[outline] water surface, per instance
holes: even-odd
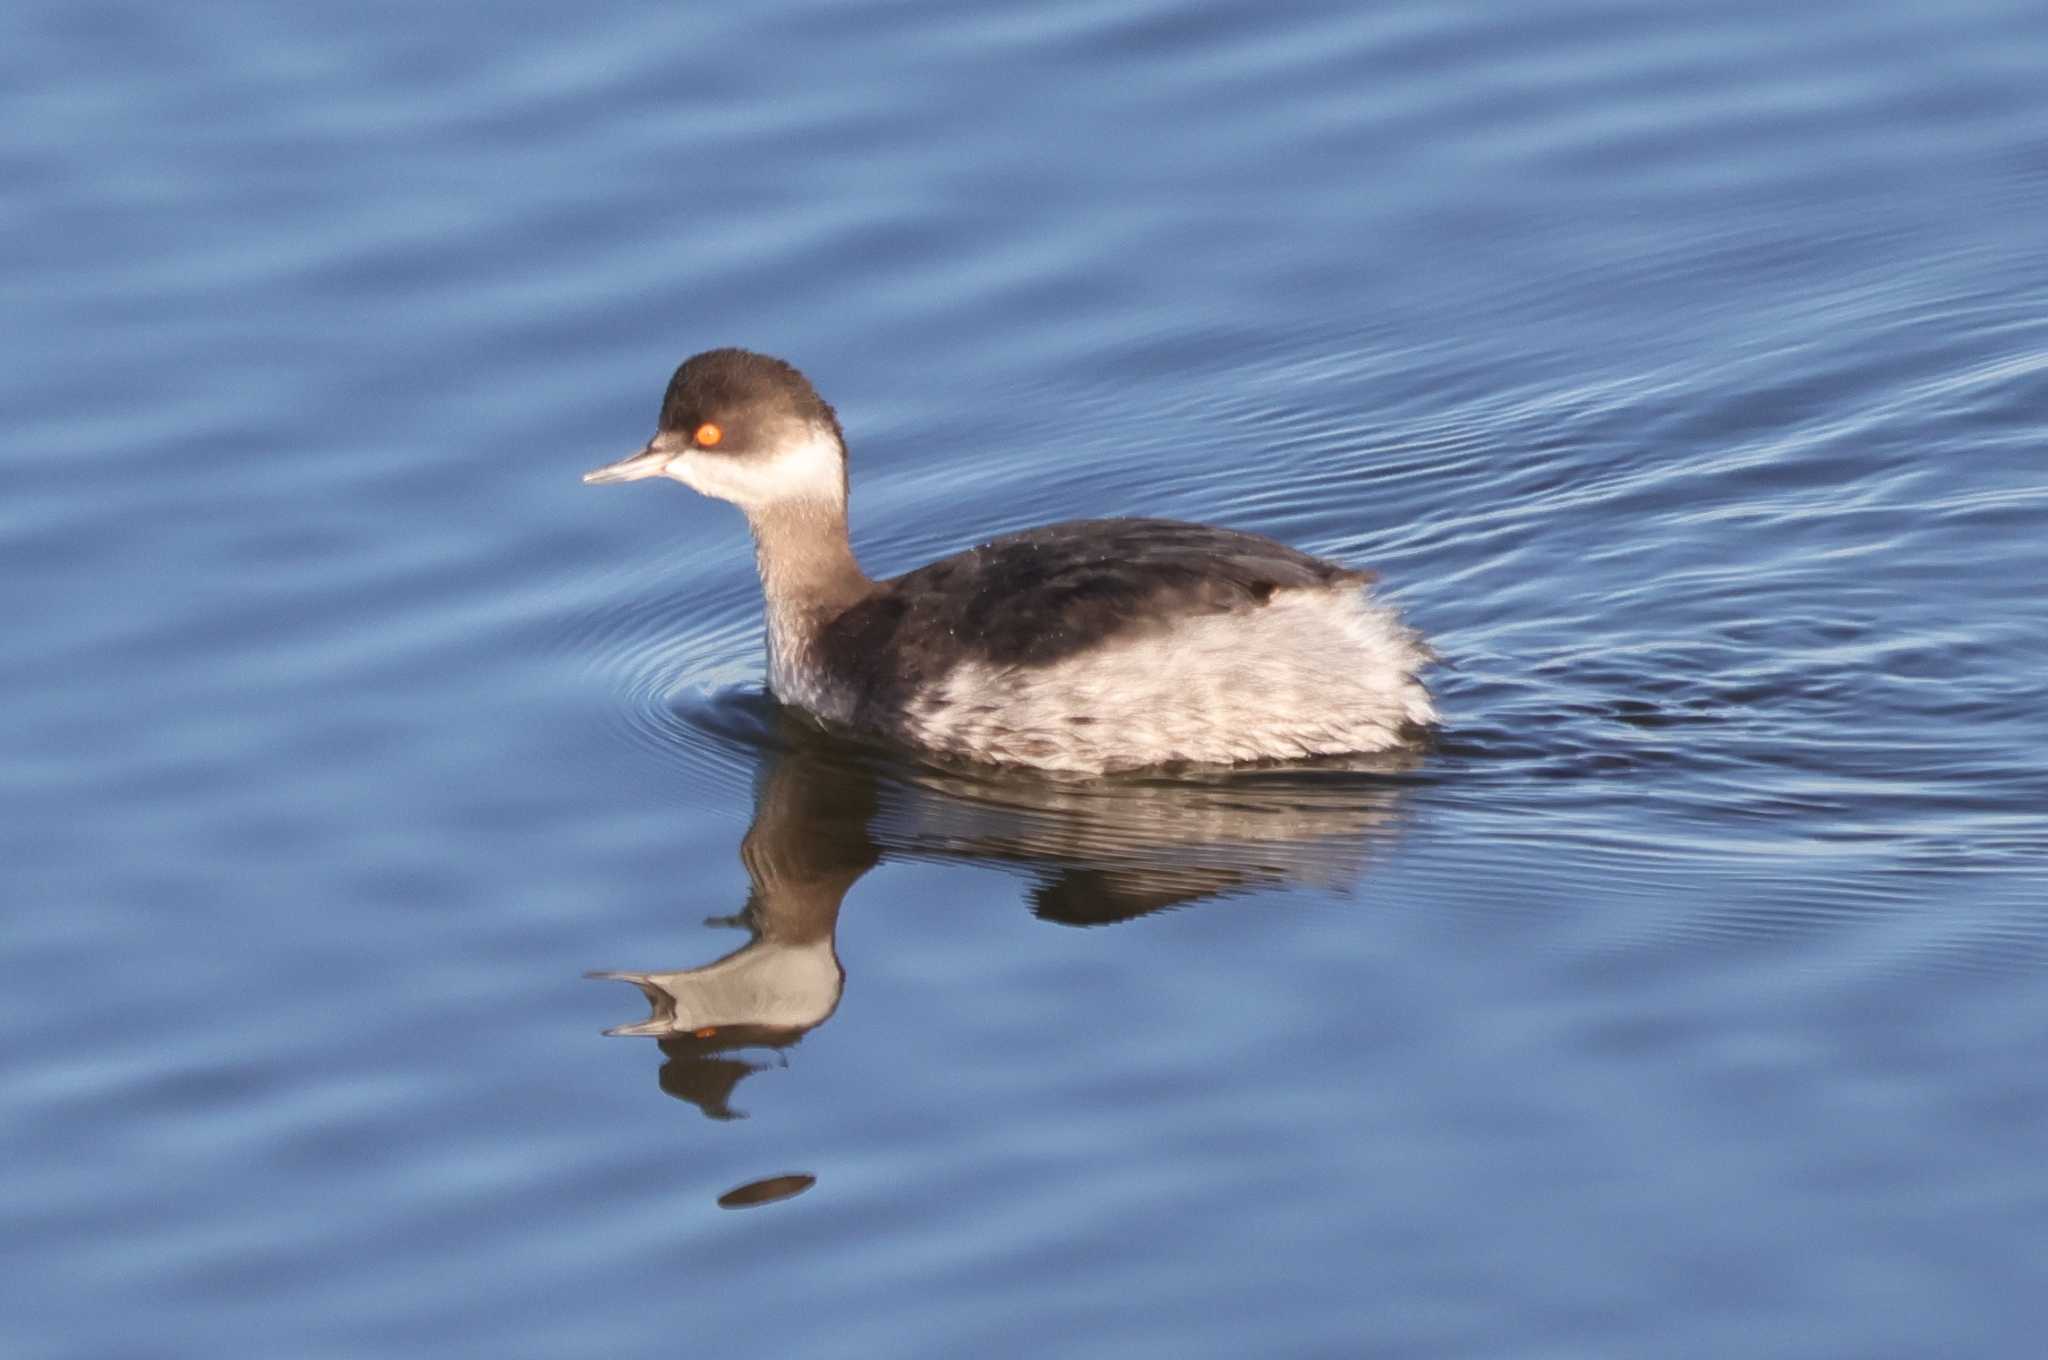
[[[11,344],[1,373],[0,840],[10,906],[0,1017],[8,1355],[216,1356],[268,1335],[292,1354],[1195,1355],[2027,1355],[2044,1327],[2048,1107],[2048,616],[2048,17],[2032,3],[1059,4],[1014,10],[910,3],[731,7],[15,7],[0,22],[1,287]],[[728,342],[791,356],[836,404],[852,438],[856,544],[877,574],[1042,519],[1143,512],[1235,524],[1366,565],[1444,654],[1440,741],[1400,766],[1075,787],[954,775],[806,739],[763,701],[757,591],[739,517],[673,486],[587,489],[576,475],[644,440],[674,362]]]

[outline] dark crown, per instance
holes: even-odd
[[[792,419],[829,428],[836,436],[842,435],[836,414],[799,370],[781,359],[737,348],[721,348],[697,354],[680,365],[669,383],[660,412],[659,429],[691,433],[707,422],[723,426],[779,424]]]

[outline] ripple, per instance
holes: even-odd
[[[609,572],[592,579],[581,592],[596,602],[565,621],[550,640],[553,651],[572,658],[583,681],[615,697],[607,707],[610,724],[628,743],[674,760],[725,787],[744,787],[749,763],[766,741],[772,708],[760,689],[762,636],[758,587],[750,574],[704,550]]]

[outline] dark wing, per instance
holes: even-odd
[[[1114,636],[1167,625],[1177,619],[1257,608],[1281,590],[1363,585],[1373,574],[1317,558],[1260,535],[1155,518],[1061,522],[1001,537],[893,579],[831,626],[828,644],[858,670],[864,661],[885,662],[897,676],[916,685],[966,659],[1004,666],[1045,664]]]

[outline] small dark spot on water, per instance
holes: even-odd
[[[810,1189],[816,1182],[816,1176],[806,1173],[793,1173],[769,1177],[740,1185],[718,1196],[716,1203],[722,1208],[731,1209],[754,1207],[792,1198]]]

